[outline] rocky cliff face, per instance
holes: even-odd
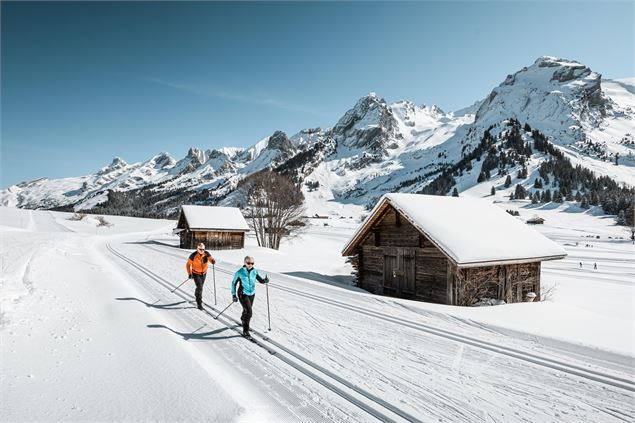
[[[614,114],[614,103],[603,93],[600,74],[577,62],[545,56],[536,60],[534,64],[508,76],[498,87],[494,88],[476,112],[476,125],[487,126],[507,118],[513,118],[536,127],[542,127],[543,132],[552,137],[564,133],[568,141],[579,140],[583,133],[583,128],[599,127],[606,119]]]
[[[354,107],[345,113],[332,129],[331,135],[340,148],[363,150],[379,157],[385,155],[386,149],[392,140],[402,137],[397,128],[397,122],[390,108],[383,99],[378,97],[374,92],[361,98]]]

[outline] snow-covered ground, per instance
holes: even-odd
[[[546,288],[555,286],[544,303],[462,308],[373,296],[350,285],[350,267],[339,252],[359,224],[359,210],[347,209],[342,218],[313,219],[303,235],[283,244],[280,252],[261,248],[250,238],[244,250],[212,252],[219,261],[205,283],[205,312],[194,309],[192,283],[171,293],[185,278],[185,262],[189,251],[179,249],[177,238],[170,234],[176,222],[107,216],[113,226],[96,228],[97,220],[68,221],[69,214],[0,208],[2,287],[0,292],[2,371],[0,375],[2,421],[148,421],[383,421],[513,422],[517,421],[572,422],[632,421],[635,417],[634,250],[627,233],[610,218],[566,211],[568,206],[531,208],[525,201],[501,204],[503,208],[518,208],[523,219],[538,214],[547,220],[538,230],[567,249],[567,259],[543,264],[542,282]],[[272,331],[268,331],[266,289],[258,285],[252,326],[260,345],[249,343],[237,334],[240,305],[233,305],[217,320],[212,318],[230,303],[230,278],[246,254],[254,256],[258,268],[272,279],[268,290]],[[213,293],[216,282],[216,307]]]

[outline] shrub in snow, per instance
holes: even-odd
[[[507,303],[503,300],[496,299],[492,298],[481,298],[475,303],[471,305],[474,307],[492,306],[505,304]]]
[[[113,224],[109,222],[102,216],[99,216],[96,218],[98,222],[98,227],[104,227],[102,226],[109,227],[113,226]]]
[[[79,221],[83,220],[86,216],[86,214],[84,213],[74,213],[73,216],[69,217],[68,220],[75,221]]]

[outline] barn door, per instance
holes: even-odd
[[[401,260],[400,267],[400,287],[399,291],[400,296],[408,298],[415,296],[415,250],[408,248],[399,249],[399,256]]]
[[[407,248],[399,248],[389,251],[385,251],[384,258],[384,293],[390,295],[409,298],[415,296],[415,253],[413,249]]]
[[[383,289],[384,293],[389,295],[393,295],[397,294],[398,284],[397,278],[398,264],[397,255],[395,254],[385,253],[384,256],[383,284]]]

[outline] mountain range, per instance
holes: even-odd
[[[34,209],[81,210],[105,210],[115,214],[150,216],[174,216],[181,204],[236,204],[235,190],[243,178],[264,169],[271,169],[289,176],[303,188],[309,213],[325,204],[371,205],[383,194],[389,192],[429,192],[432,183],[444,174],[453,176],[438,194],[448,194],[455,189],[458,193],[480,186],[501,190],[514,190],[503,180],[521,170],[513,184],[533,189],[541,163],[549,159],[548,154],[531,148],[537,131],[574,166],[578,166],[628,187],[635,187],[635,78],[608,80],[579,62],[543,55],[531,65],[511,74],[485,98],[462,110],[447,112],[436,106],[418,105],[408,100],[389,104],[374,92],[364,96],[330,128],[308,128],[290,136],[278,130],[248,148],[190,149],[184,158],[177,160],[166,153],[157,154],[145,162],[129,164],[117,156],[108,165],[89,175],[59,179],[43,178],[18,184],[0,191],[0,205]],[[485,136],[501,144],[500,156],[504,158],[503,140],[509,145],[510,122],[521,125],[518,142],[527,143],[527,155],[483,173],[486,151],[479,153]]]

